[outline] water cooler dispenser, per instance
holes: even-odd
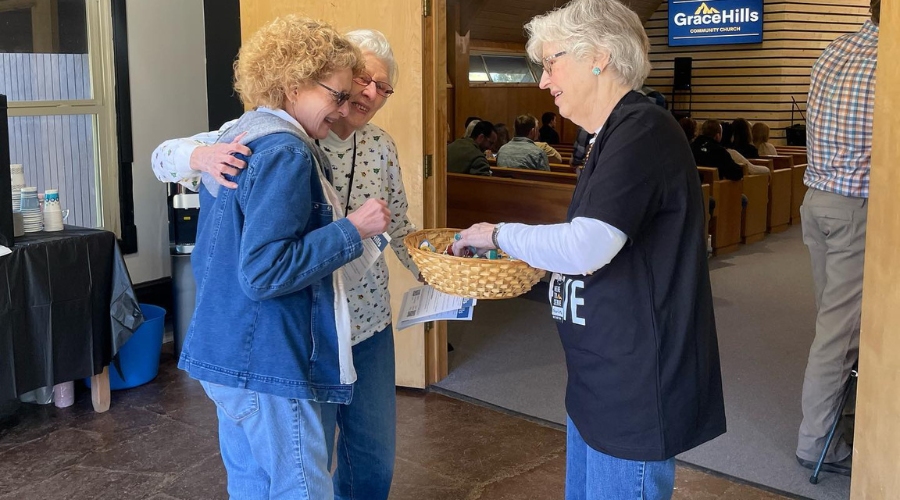
[[[199,194],[192,192],[177,184],[169,184],[169,216],[170,250],[172,261],[174,345],[176,357],[180,355],[184,339],[190,324],[195,305],[196,285],[191,265],[191,254],[195,244],[199,211]]]

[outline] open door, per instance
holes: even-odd
[[[342,32],[364,28],[380,30],[391,43],[399,69],[399,78],[395,93],[372,121],[387,131],[396,142],[409,204],[409,217],[418,228],[443,225],[445,203],[443,175],[446,152],[445,136],[446,118],[445,89],[443,83],[446,72],[445,41],[443,37],[445,13],[445,0],[399,0],[388,2],[373,2],[369,0],[344,0],[339,3],[304,0],[240,0],[242,40],[251,35],[263,24],[281,15],[294,14],[325,20]],[[397,360],[397,385],[421,389],[446,375],[446,334],[443,326],[432,327],[426,334],[424,324],[395,332],[395,348]],[[405,291],[419,284],[389,250],[387,256],[389,269],[392,310],[398,311]],[[431,353],[440,345],[444,348],[442,370],[440,362],[435,363],[433,355],[426,356],[426,345]],[[432,171],[426,176],[426,166]]]

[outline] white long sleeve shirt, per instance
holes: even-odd
[[[608,264],[623,247],[627,241],[627,237],[623,232],[608,224],[593,218],[577,217],[572,222],[550,225],[529,225],[513,223],[503,225],[500,229],[497,238],[501,249],[508,254],[537,268],[568,275],[588,275]]]

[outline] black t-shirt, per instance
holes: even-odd
[[[559,144],[560,138],[557,132],[553,128],[548,125],[543,125],[539,130],[539,142],[545,142],[549,144]]]
[[[743,168],[735,162],[726,148],[711,138],[702,135],[697,137],[691,145],[691,149],[697,166],[717,168],[720,179],[735,180],[741,180],[743,177]]]
[[[565,276],[563,289],[566,317],[558,325],[567,360],[568,378],[565,408],[588,445],[603,453],[629,460],[665,460],[725,433],[725,417],[718,349],[703,228],[705,219],[699,180],[690,147],[679,125],[666,110],[655,105],[640,94],[632,91],[620,101],[601,130],[576,187],[568,218],[591,217],[612,225],[627,235],[628,242],[609,264],[589,276]]]
[[[759,158],[759,152],[756,146],[752,144],[742,144],[744,145],[733,144],[735,150],[739,153],[746,158],[750,159],[754,159]]]

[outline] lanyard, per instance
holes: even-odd
[[[357,142],[356,131],[353,134],[353,144],[351,160],[351,167],[347,191],[347,199],[344,212],[344,216],[348,215],[353,184],[355,173],[357,146]],[[316,145],[321,147],[318,138],[315,142]],[[334,183],[334,179],[332,179],[332,184]]]

